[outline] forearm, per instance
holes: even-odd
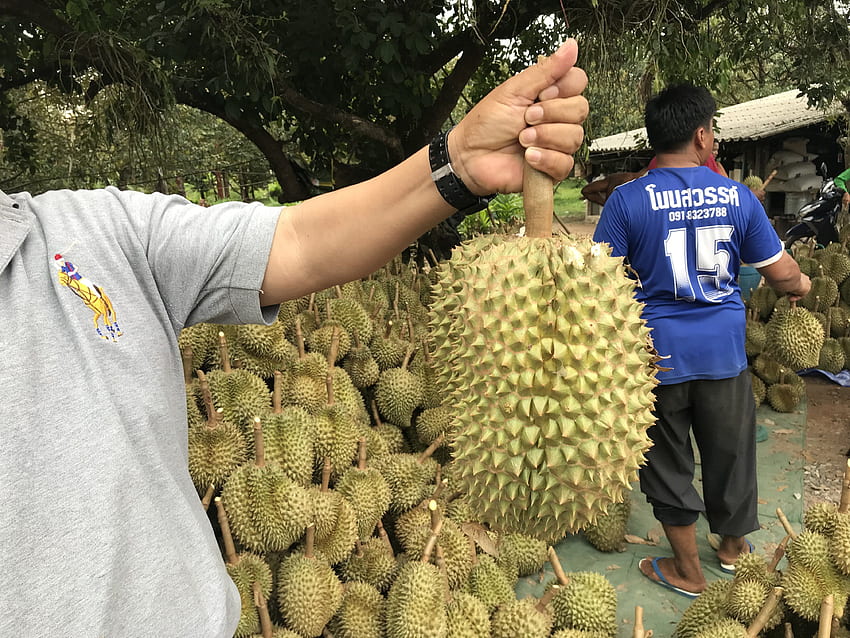
[[[273,241],[273,247],[266,273],[261,300],[264,305],[296,297],[340,283],[360,278],[377,270],[425,232],[456,211],[441,198],[431,178],[427,149],[423,149],[392,169],[368,181],[304,201],[300,204],[282,210]]]
[[[768,285],[780,293],[785,293],[797,297],[806,296],[811,286],[810,278],[801,272],[796,262],[788,253],[784,252],[778,261],[763,268],[758,268],[759,273],[764,277]]]

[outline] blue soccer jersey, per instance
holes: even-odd
[[[783,246],[758,200],[746,186],[717,174],[705,167],[652,169],[642,177],[616,188],[605,203],[593,240],[610,244],[614,255],[625,257],[639,279],[636,298],[645,303],[644,316],[652,330],[652,337],[659,356],[670,357],[659,364],[671,370],[659,372],[658,379],[663,385],[698,379],[722,379],[736,376],[746,368],[744,306],[737,281],[741,261],[759,268],[774,263],[782,256]]]

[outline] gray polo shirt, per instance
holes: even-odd
[[[65,636],[77,638],[231,637],[239,617],[240,599],[224,568],[220,550],[187,471],[187,434],[185,400],[177,336],[183,327],[197,322],[266,323],[273,321],[277,308],[260,309],[258,297],[279,209],[231,202],[204,209],[176,196],[148,195],[109,188],[96,191],[56,191],[37,196],[0,194],[0,546],[4,558],[0,576],[0,636]]]

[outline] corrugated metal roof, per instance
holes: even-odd
[[[806,98],[795,89],[724,108],[718,111],[717,124],[718,128],[717,137],[720,141],[753,140],[760,139],[825,121],[833,111],[817,110],[808,106]],[[590,146],[590,153],[631,151],[648,146],[645,128],[641,128],[595,139]]]

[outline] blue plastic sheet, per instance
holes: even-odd
[[[798,371],[798,375],[807,375],[818,374],[827,378],[835,383],[845,387],[850,387],[850,370],[845,369],[836,374],[831,373],[825,370],[814,368],[809,368]]]

